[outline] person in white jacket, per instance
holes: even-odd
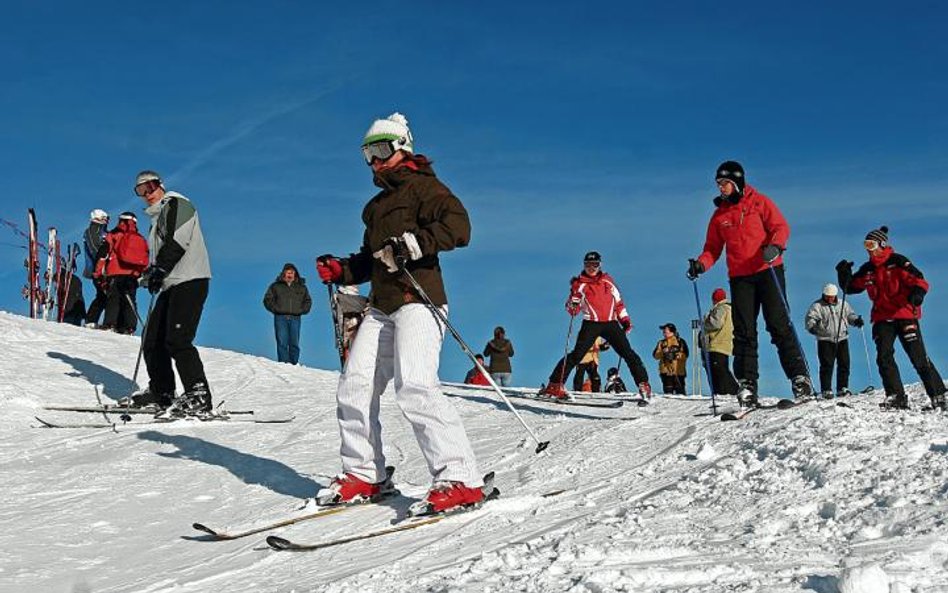
[[[835,363],[837,373],[837,396],[841,397],[852,394],[848,387],[850,367],[850,361],[848,341],[848,326],[861,327],[865,324],[863,319],[855,313],[849,303],[840,301],[837,286],[831,283],[824,286],[821,298],[812,303],[805,316],[805,329],[816,337],[820,367],[819,371],[822,395],[826,398],[833,398],[832,376]]]

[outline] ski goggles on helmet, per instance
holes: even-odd
[[[384,161],[392,157],[395,153],[399,149],[394,141],[384,140],[362,146],[362,152],[367,164],[371,164],[375,158]]]
[[[881,246],[879,241],[872,239],[865,239],[864,242],[864,246],[867,251],[874,251],[880,248]]]

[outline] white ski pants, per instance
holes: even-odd
[[[374,308],[369,309],[358,330],[337,389],[337,413],[341,437],[342,470],[374,484],[385,478],[385,466],[379,417],[380,397],[394,378],[395,400],[402,413],[410,423],[434,480],[460,481],[470,487],[480,487],[483,483],[473,451],[457,411],[441,390],[438,374],[444,327],[425,304],[405,304],[389,316]]]

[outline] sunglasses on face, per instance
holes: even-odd
[[[585,267],[595,268],[599,268],[602,264],[600,262],[596,262],[588,261],[583,263]]]
[[[392,157],[395,154],[396,150],[394,143],[390,141],[382,141],[367,145],[362,147],[362,152],[367,164],[371,164],[375,158],[384,161],[385,161]]]

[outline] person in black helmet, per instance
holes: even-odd
[[[549,383],[541,389],[540,395],[558,399],[568,399],[569,395],[565,390],[564,383],[572,370],[592,346],[600,335],[627,364],[632,373],[641,395],[646,398],[651,396],[648,374],[639,356],[632,348],[626,335],[633,327],[620,293],[612,278],[601,270],[601,257],[598,252],[592,251],[585,254],[583,272],[571,280],[570,294],[566,304],[567,311],[572,317],[582,312],[584,318],[573,351],[557,363],[549,378]]]

